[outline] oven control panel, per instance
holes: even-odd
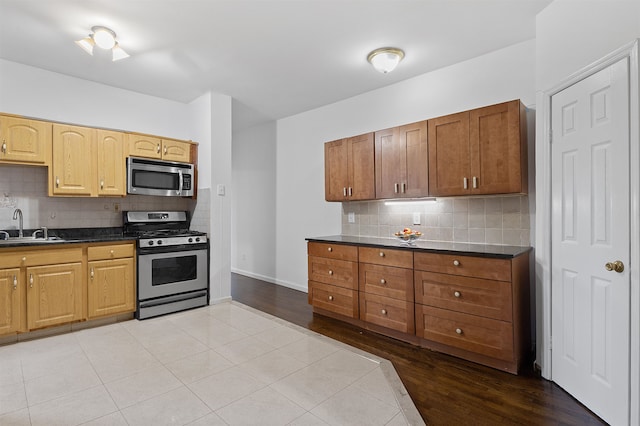
[[[207,235],[191,235],[189,236],[176,236],[170,237],[148,238],[143,238],[139,240],[139,246],[142,248],[169,246],[203,244],[207,242]]]

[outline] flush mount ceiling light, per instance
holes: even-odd
[[[94,26],[92,29],[92,34],[82,39],[75,42],[78,45],[84,50],[91,55],[93,55],[93,49],[96,45],[101,48],[107,50],[111,49],[112,55],[112,61],[117,61],[129,57],[129,55],[121,48],[116,40],[116,36],[115,32],[108,28],[101,26]]]
[[[367,59],[373,66],[376,70],[382,73],[388,73],[395,69],[404,56],[404,51],[397,48],[386,47],[377,49],[369,53]]]

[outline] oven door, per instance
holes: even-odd
[[[173,295],[199,290],[208,289],[208,248],[175,251],[177,250],[166,251],[168,247],[159,252],[149,252],[149,250],[140,250],[138,257],[138,300],[144,300]]]

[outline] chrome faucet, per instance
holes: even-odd
[[[19,233],[18,237],[23,239],[23,215],[22,211],[19,208],[14,211],[13,218],[15,220],[19,219]]]

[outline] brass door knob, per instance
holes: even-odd
[[[622,273],[624,270],[624,265],[622,261],[618,260],[617,260],[613,262],[607,262],[605,265],[605,269],[608,271],[614,271],[618,273]]]

